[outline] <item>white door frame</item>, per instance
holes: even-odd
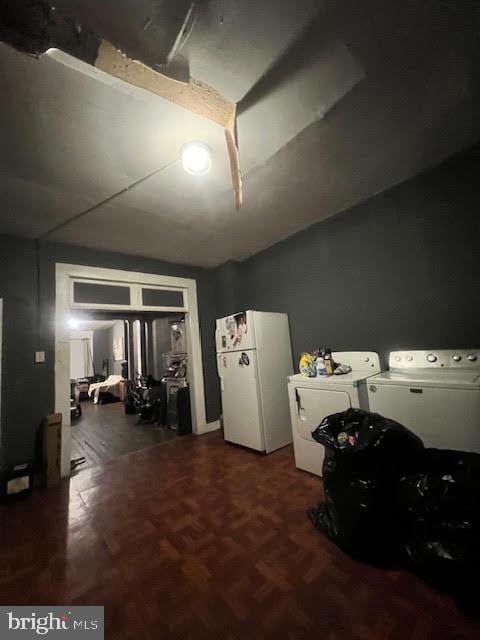
[[[206,415],[202,352],[200,337],[196,281],[191,279],[86,266],[56,263],[55,346],[55,411],[62,414],[62,445],[61,468],[62,477],[70,476],[71,446],[70,398],[70,329],[68,323],[69,315],[77,308],[85,309],[129,311],[176,311],[168,307],[145,307],[141,299],[141,290],[137,285],[144,285],[183,291],[189,362],[189,377],[192,413],[192,427],[195,434],[199,435],[219,428],[219,421],[206,425]],[[98,283],[107,284],[131,285],[133,294],[129,306],[111,305],[78,305],[73,302],[72,293],[72,283],[74,279],[94,280]]]

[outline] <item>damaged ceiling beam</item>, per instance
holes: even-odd
[[[212,87],[190,77],[187,69],[187,82],[176,80],[153,69],[154,65],[168,73],[166,63],[170,61],[188,22],[194,23],[194,3],[189,0],[175,0],[161,4],[151,16],[146,13],[152,9],[152,2],[145,0],[126,0],[120,6],[117,0],[106,0],[101,12],[98,11],[97,0],[56,0],[55,4],[46,0],[3,0],[0,4],[0,40],[23,52],[39,57],[49,49],[59,49],[125,82],[153,93],[188,110],[214,122],[224,129],[237,211],[242,206],[242,184],[235,133],[236,119],[236,104],[227,99]],[[149,20],[137,20],[145,14]]]
[[[223,97],[214,88],[193,79],[186,83],[180,82],[162,74],[139,62],[129,58],[108,42],[104,41],[100,45],[97,58],[95,62],[95,67],[107,73],[128,83],[156,94],[163,98],[211,120],[223,127],[227,127],[231,120],[235,118],[236,105]]]
[[[212,121],[224,128],[228,154],[230,163],[236,210],[239,210],[243,203],[241,175],[240,171],[238,151],[235,139],[236,104],[228,100],[212,87],[193,79],[186,83],[181,82],[159,73],[137,61],[131,59],[107,42],[103,41],[100,45],[95,67],[125,82],[153,93],[188,110]]]

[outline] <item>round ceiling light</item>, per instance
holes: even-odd
[[[181,154],[182,166],[187,173],[194,175],[204,175],[210,171],[212,164],[211,156],[209,147],[205,144],[200,142],[191,142],[186,144],[182,147]]]

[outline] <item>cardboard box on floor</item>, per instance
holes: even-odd
[[[43,421],[43,482],[45,486],[52,487],[58,484],[61,479],[61,453],[62,431],[62,414],[56,413],[45,417]]]

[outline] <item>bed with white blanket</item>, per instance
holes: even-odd
[[[94,404],[97,404],[99,400],[99,396],[100,392],[108,392],[114,396],[121,398],[120,385],[123,379],[121,375],[110,375],[104,382],[96,383],[90,385],[88,392],[89,397],[93,399]]]

